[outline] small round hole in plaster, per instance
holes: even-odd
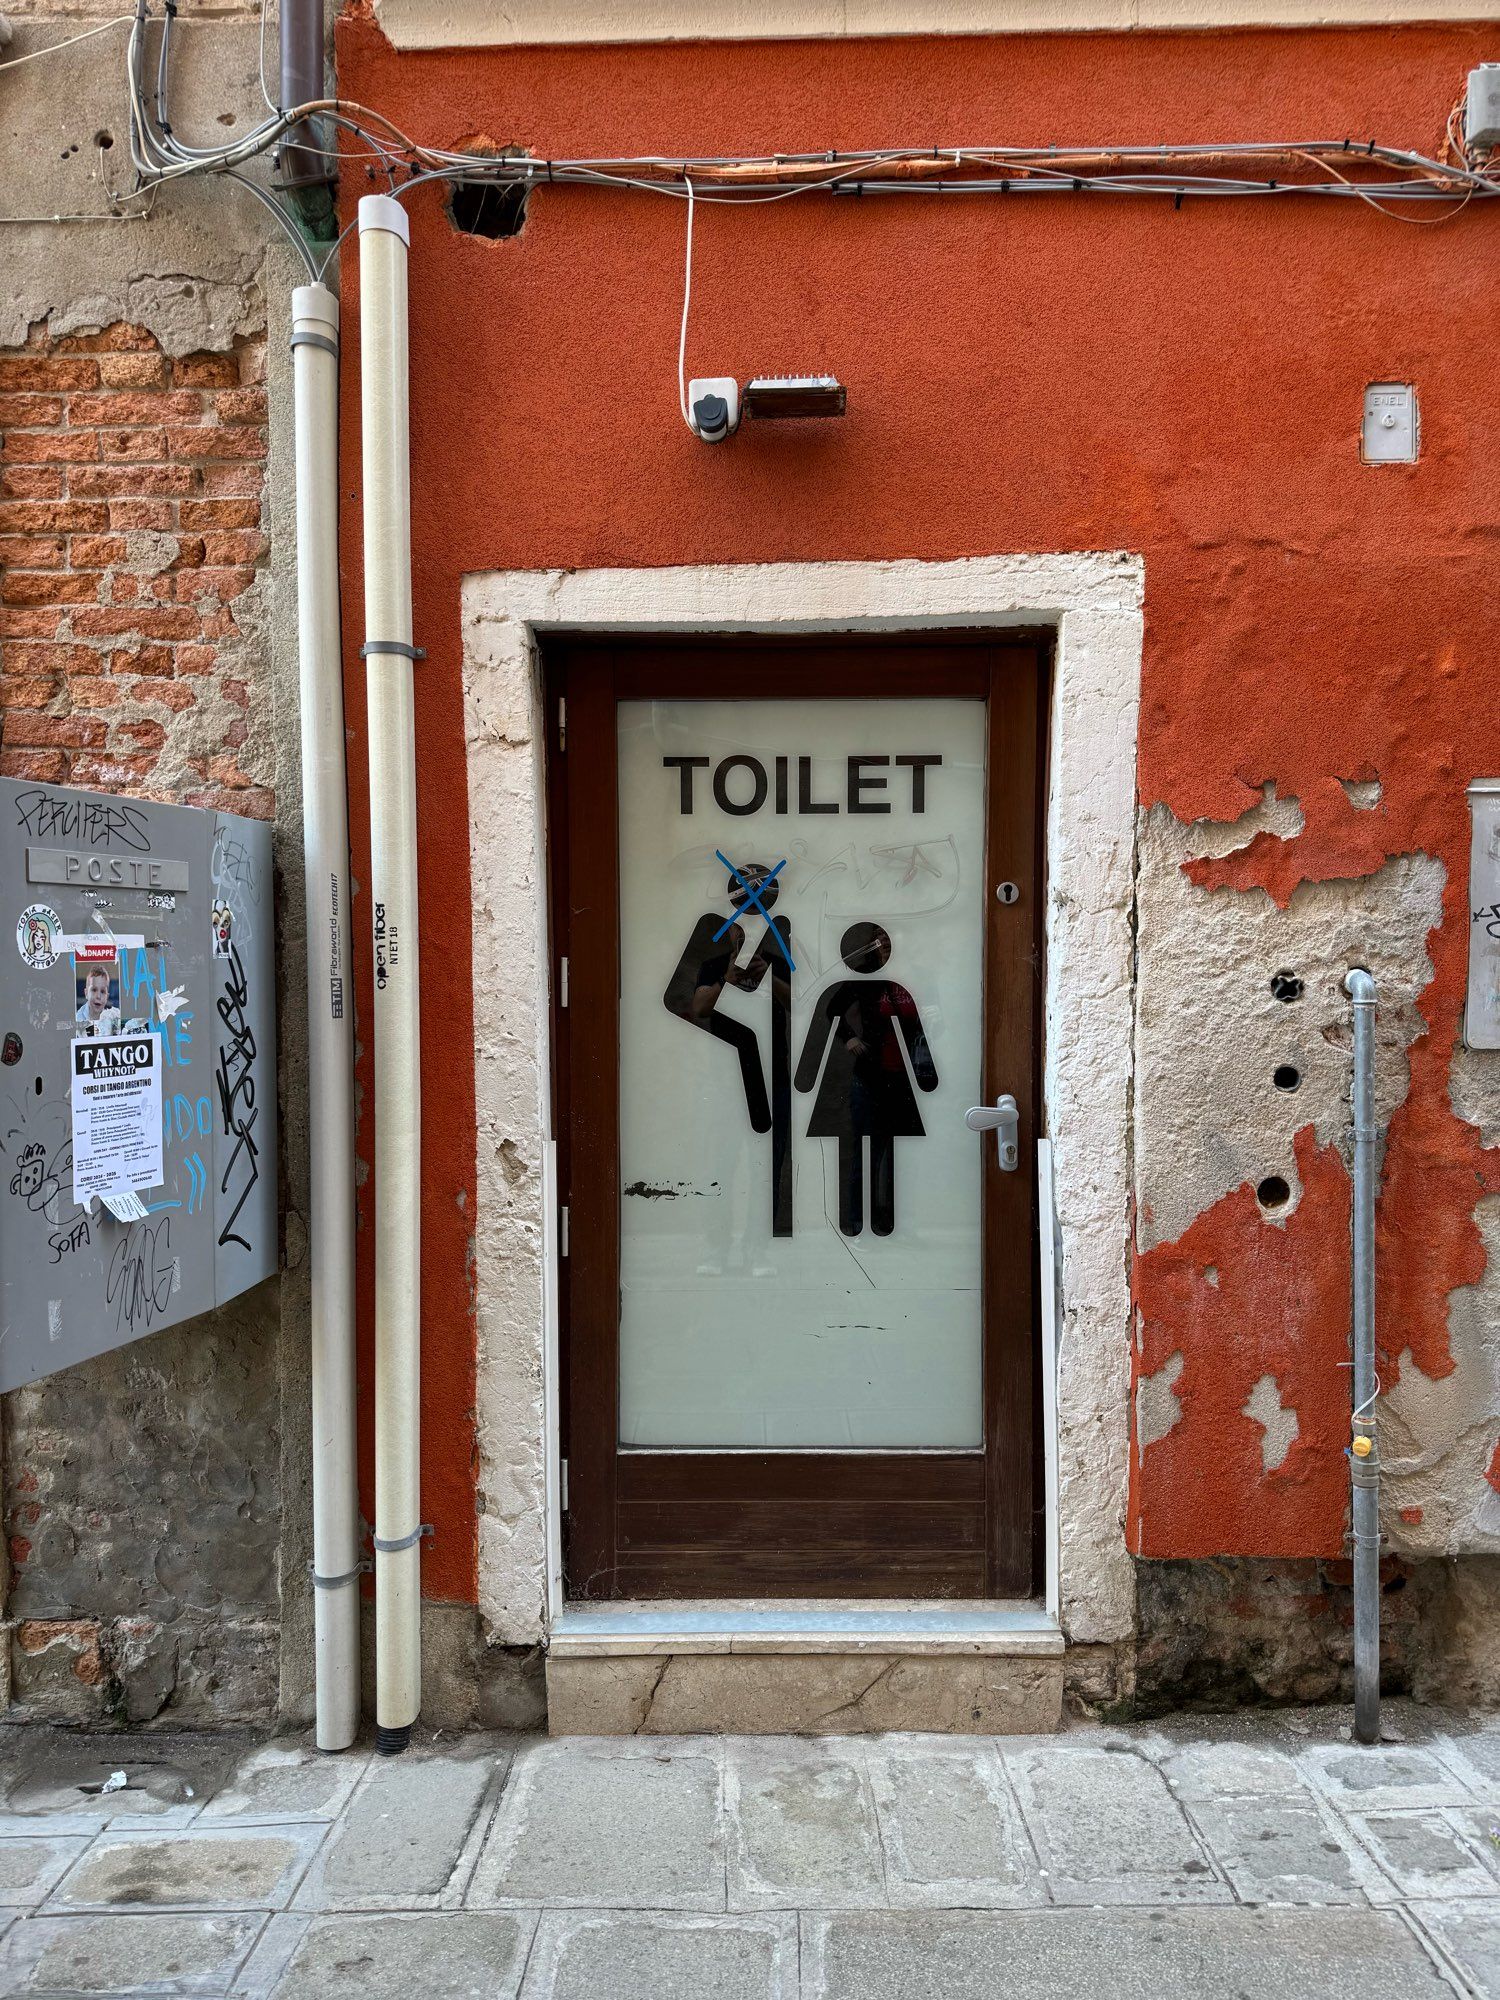
[[[1294,1064],[1285,1063],[1277,1066],[1273,1073],[1273,1082],[1278,1089],[1285,1092],[1293,1092],[1299,1088],[1302,1080],[1301,1072]]]
[[[1270,983],[1272,994],[1279,1002],[1292,1003],[1302,999],[1304,991],[1304,984],[1301,978],[1289,969],[1281,969],[1273,974]]]
[[[1272,1175],[1265,1178],[1259,1183],[1256,1191],[1258,1203],[1267,1210],[1276,1210],[1285,1206],[1290,1199],[1291,1190],[1287,1181],[1279,1175]]]

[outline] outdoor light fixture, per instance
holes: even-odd
[[[825,418],[844,416],[848,398],[845,386],[832,376],[754,377],[742,391],[734,378],[696,378],[687,385],[686,408],[690,428],[704,442],[720,443],[737,431],[743,414],[762,419]]]
[[[846,413],[847,393],[844,386],[832,376],[756,377],[747,384],[743,395],[746,413],[755,418],[825,418],[842,416]]]

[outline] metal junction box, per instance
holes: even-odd
[[[1361,454],[1364,462],[1372,464],[1414,463],[1418,458],[1420,443],[1419,410],[1414,386],[1407,383],[1384,382],[1370,384],[1365,391],[1361,435]]]
[[[227,814],[0,779],[0,1392],[199,1314],[270,1276],[277,1266],[273,909],[270,831],[264,823]]]

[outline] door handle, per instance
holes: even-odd
[[[1007,1092],[998,1098],[994,1106],[977,1106],[966,1111],[964,1122],[969,1129],[978,1132],[992,1130],[996,1131],[1000,1165],[1003,1171],[1013,1172],[1017,1170],[1019,1158],[1019,1108],[1015,1096]]]

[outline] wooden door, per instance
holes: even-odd
[[[1034,1361],[1041,897],[1042,641],[961,634],[913,639],[568,641],[549,652],[547,668],[559,1197],[569,1219],[561,1286],[569,1596],[1027,1596],[1036,1587],[1040,1494]],[[964,1100],[991,1105],[1006,1091],[1019,1105],[1019,1165],[1005,1172],[995,1137],[963,1128]]]

